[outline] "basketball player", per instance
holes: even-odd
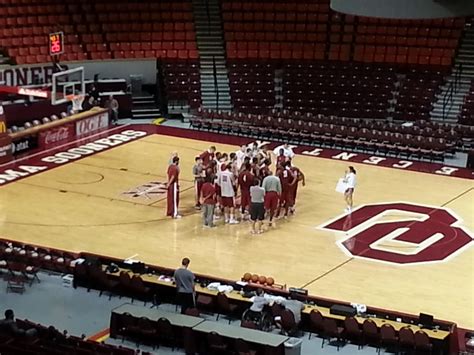
[[[173,159],[176,157],[178,157],[178,153],[177,151],[173,151],[171,154],[170,158],[168,162],[168,165],[172,165],[173,163]]]
[[[244,162],[244,158],[247,156],[246,153],[247,146],[246,145],[242,145],[238,151],[236,152],[237,166],[239,170],[242,168]]]
[[[169,165],[167,173],[168,177],[167,188],[167,215],[175,219],[181,218],[178,212],[179,198],[179,171],[180,173],[179,166],[179,157],[174,157],[171,165]]]
[[[239,174],[238,179],[238,186],[240,187],[241,201],[241,212],[244,220],[246,216],[249,211],[250,203],[250,189],[255,179],[254,175],[251,172],[251,167],[249,163],[244,166],[244,170]]]
[[[201,158],[203,162],[203,166],[206,167],[209,165],[210,161],[214,159],[215,151],[216,153],[216,147],[214,146],[212,146],[207,149],[207,150],[200,154],[200,158]]]
[[[283,165],[287,160],[287,158],[284,153],[284,149],[282,148],[280,148],[276,157],[276,167],[278,170],[278,167]]]
[[[223,165],[226,169],[219,174],[219,183],[221,190],[221,203],[224,210],[224,222],[230,224],[239,224],[235,217],[234,199],[235,195],[235,179],[233,174],[231,170],[231,164]]]
[[[291,165],[291,159],[290,161],[291,171],[296,177],[296,181],[288,187],[290,188],[289,195],[290,202],[289,206],[289,210],[291,214],[294,214],[295,210],[295,206],[297,193],[298,185],[300,181],[302,182],[302,186],[305,186],[305,176],[301,170],[297,167],[293,165]]]
[[[347,186],[345,193],[344,191],[344,196],[347,206],[345,210],[345,212],[350,213],[352,212],[353,202],[353,195],[356,184],[356,171],[353,166],[349,166],[347,170],[346,169],[346,174],[344,178],[344,180]]]
[[[271,161],[270,159],[265,159],[261,165],[260,164],[259,174],[259,178],[263,180],[266,176],[268,176],[270,171]]]
[[[289,208],[291,203],[291,194],[290,187],[292,184],[296,184],[297,179],[290,169],[290,163],[291,162],[287,161],[277,168],[277,175],[281,183],[281,187],[280,204],[278,209],[277,216],[279,216],[281,207],[284,207],[284,214],[285,219],[288,215]]]
[[[271,165],[271,154],[269,150],[268,149],[268,145],[264,145],[258,152],[257,157],[261,165],[264,161],[269,160],[270,162]]]
[[[279,203],[279,197],[282,190],[280,180],[277,176],[272,175],[272,172],[270,171],[268,176],[263,179],[262,186],[265,191],[264,204],[265,210],[269,212],[269,226],[273,226],[273,218],[278,207]]]
[[[281,154],[281,150],[283,149],[283,155],[287,158],[294,159],[292,158],[296,155],[295,154],[288,143],[286,143],[281,146],[277,147],[273,150],[273,154],[274,154],[277,156]]]
[[[199,156],[195,158],[195,164],[193,167],[194,184],[195,190],[196,203],[195,208],[199,210],[201,207],[199,200],[201,190],[204,180],[205,173],[201,157],[200,158]]]

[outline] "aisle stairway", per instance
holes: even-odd
[[[161,116],[161,110],[157,107],[154,96],[147,93],[143,93],[132,97],[132,119],[155,119]]]
[[[474,22],[472,18],[466,24],[460,46],[455,60],[455,64],[452,69],[451,75],[447,76],[445,82],[441,87],[441,92],[436,95],[437,100],[433,105],[433,109],[430,114],[432,120],[442,121],[448,123],[456,123],[464,101],[465,96],[468,94],[471,82],[474,78]]]
[[[204,108],[224,110],[232,110],[228,74],[226,66],[225,46],[223,37],[222,24],[220,12],[219,0],[193,0],[193,8],[197,43],[200,60],[200,73],[201,85],[202,105]]]

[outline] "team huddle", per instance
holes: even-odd
[[[227,153],[217,152],[214,145],[195,158],[193,173],[195,183],[196,209],[202,210],[204,227],[209,228],[215,227],[215,220],[223,219],[225,224],[236,224],[249,219],[253,222],[251,233],[258,234],[263,232],[263,221],[268,218],[270,227],[274,226],[274,220],[295,213],[295,205],[299,182],[305,185],[305,177],[301,170],[292,163],[295,155],[290,147],[286,144],[270,151],[267,145],[260,146],[255,142],[251,147],[244,145],[237,152]],[[178,213],[179,195],[178,179],[179,175],[179,158],[176,153],[172,156],[168,170],[168,202],[167,215],[176,218],[181,218]],[[276,166],[274,173],[271,168],[273,160]]]

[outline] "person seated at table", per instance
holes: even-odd
[[[8,333],[13,336],[34,336],[37,334],[37,330],[34,328],[27,329],[23,329],[19,328],[15,320],[14,313],[10,308],[5,311],[5,318],[0,321],[0,330]]]
[[[294,299],[288,298],[290,299],[277,300],[276,302],[282,306],[287,310],[288,310],[293,314],[296,325],[297,327],[301,321],[301,314],[305,307],[304,303],[300,301]],[[277,316],[276,318],[275,316],[275,322],[277,326],[277,327],[281,328],[281,317]]]
[[[271,300],[265,297],[263,289],[257,287],[256,294],[253,298],[253,302],[248,312],[247,311],[247,316],[249,320],[256,321],[260,319],[262,315],[262,312],[265,306],[271,304]]]

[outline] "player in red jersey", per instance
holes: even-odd
[[[211,146],[211,147],[202,153],[201,153],[199,157],[202,159],[203,165],[205,167],[207,167],[209,164],[214,158],[215,152],[216,152],[216,148],[215,146]]]
[[[259,171],[259,178],[262,180],[267,176],[269,175],[271,171],[270,168],[271,164],[271,160],[266,158],[260,166]]]
[[[258,158],[255,157],[251,159],[251,171],[254,176],[258,178],[259,178],[259,163]]]
[[[278,166],[280,166],[284,164],[287,160],[287,158],[284,153],[284,150],[285,149],[281,148],[277,157],[276,158],[276,166],[278,170]]]
[[[277,173],[276,173],[279,178],[281,183],[282,191],[280,198],[280,203],[279,208],[277,212],[277,216],[278,218],[281,208],[283,207],[285,211],[284,213],[284,217],[287,217],[291,201],[291,191],[290,186],[296,182],[296,176],[292,172],[290,168],[290,162],[286,162],[278,167],[277,168]]]
[[[238,179],[238,186],[240,187],[241,199],[241,212],[243,216],[248,214],[250,205],[250,188],[253,184],[255,177],[251,172],[251,166],[248,162],[244,167],[244,170],[239,174]]]
[[[300,181],[302,182],[302,186],[305,186],[305,176],[303,172],[297,167],[295,166],[291,166],[290,170],[296,177],[293,184],[290,184],[290,188],[289,197],[290,201],[289,210],[292,215],[295,211],[295,207],[298,185]]]
[[[172,160],[172,164],[168,166],[167,177],[168,175],[167,190],[167,216],[177,219],[182,217],[178,214],[179,196],[179,171],[180,173],[179,164],[179,157],[175,156]]]

